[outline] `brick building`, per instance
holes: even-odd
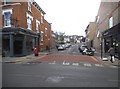
[[[93,42],[95,34],[96,28],[96,22],[90,22],[85,31],[86,33],[86,44],[88,48],[93,47]]]
[[[6,2],[6,0],[5,1],[1,3],[0,7],[2,7],[2,33],[3,37],[2,38],[3,52],[8,56],[17,56],[26,55],[32,53],[33,53],[33,47],[36,45],[38,45],[38,48],[40,49],[43,47],[40,45],[42,34],[42,30],[44,33],[45,28],[45,24],[46,20],[44,19],[44,15],[46,14],[37,3],[33,0],[27,0],[23,2],[11,2]],[[47,29],[51,30],[51,26]],[[45,43],[44,45],[46,45]]]
[[[94,41],[94,45],[97,50],[101,50],[102,57],[106,55],[106,53],[111,46],[114,46],[116,54],[117,57],[119,55],[120,58],[120,35],[119,36],[120,32],[120,20],[119,15],[120,17],[119,13],[120,15],[119,11],[120,13],[120,2],[101,2],[99,9],[98,14],[96,18],[97,27],[95,36]]]
[[[42,33],[41,38],[41,43],[40,41],[41,45],[40,43],[41,47],[41,52],[43,50],[47,50],[52,47],[52,34],[51,27],[51,23],[48,23],[45,19],[44,21],[44,29],[41,30],[41,35]]]

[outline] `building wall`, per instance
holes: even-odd
[[[48,47],[47,46],[51,48],[52,48],[52,37],[51,24],[45,20],[44,21],[44,27],[45,25],[44,34],[44,48]]]
[[[96,29],[96,23],[95,22],[91,22],[90,21],[89,26],[87,29],[88,33],[87,31],[87,37],[86,35],[87,39],[87,46],[90,48],[92,45],[94,48],[93,42]]]
[[[28,27],[27,24],[27,14],[29,14],[32,18],[33,16],[32,25],[32,30],[33,32],[37,32],[38,33],[36,30],[36,21],[38,21],[40,23],[39,28],[39,33],[40,31],[39,35],[40,34],[42,30],[43,32],[43,33],[45,33],[45,27],[48,29],[47,33],[47,37],[50,38],[50,43],[51,41],[51,34],[52,36],[51,29],[51,24],[48,23],[44,18],[44,14],[46,14],[40,7],[36,2],[33,2],[31,7],[31,11],[28,10],[28,4],[27,0],[25,1],[27,2],[18,2],[16,3],[14,2],[10,4],[1,5],[0,7],[2,7],[2,10],[12,9],[11,19],[12,17],[12,19],[16,19],[17,21],[18,22],[11,27],[20,27],[25,29],[26,31]],[[44,34],[43,34],[43,39],[44,39],[42,43],[44,44],[39,46],[41,47],[39,48],[46,49],[46,45],[48,45],[48,41],[45,36],[45,34]],[[2,15],[2,27],[4,27],[4,15]],[[50,45],[51,47],[51,42]]]
[[[119,18],[118,14],[119,16],[118,10],[120,7],[118,6],[118,2],[101,2],[98,13],[96,21],[97,25],[96,34],[95,35],[94,42],[96,43],[94,43],[97,49],[100,50],[101,48],[101,44],[100,46],[101,42],[101,40],[102,34],[101,36],[102,32],[103,32],[109,29],[109,21],[110,17],[113,17],[113,26],[117,25],[119,21],[118,20],[118,16]],[[99,32],[99,36],[98,34]]]

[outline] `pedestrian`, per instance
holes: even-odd
[[[111,46],[108,51],[108,54],[109,52],[111,59],[109,60],[113,63],[115,52],[114,48],[112,47],[114,46]]]

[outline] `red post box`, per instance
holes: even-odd
[[[34,52],[35,56],[38,56],[38,46],[36,44],[34,47]]]

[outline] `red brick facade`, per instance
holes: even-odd
[[[42,30],[43,34],[44,32],[43,37],[43,41],[39,41],[41,42],[40,49],[46,50],[44,49],[46,49],[46,45],[47,47],[49,42],[50,46],[49,44],[50,47],[52,45],[51,40],[51,24],[50,24],[44,19],[44,15],[46,14],[40,7],[37,3],[33,1],[32,3],[31,1],[31,10],[28,10],[28,4],[27,0],[25,1],[27,2],[16,2],[18,3],[13,2],[6,4],[4,4],[0,5],[1,8],[2,6],[2,28],[5,28],[4,12],[8,11],[6,10],[11,11],[11,19],[10,17],[11,22],[10,20],[11,26],[9,27],[20,27],[26,29],[24,30],[28,30],[28,20],[26,19],[30,18],[32,20],[31,23],[30,28],[31,26],[31,31],[35,32],[40,34]],[[46,30],[47,27],[47,32]]]

